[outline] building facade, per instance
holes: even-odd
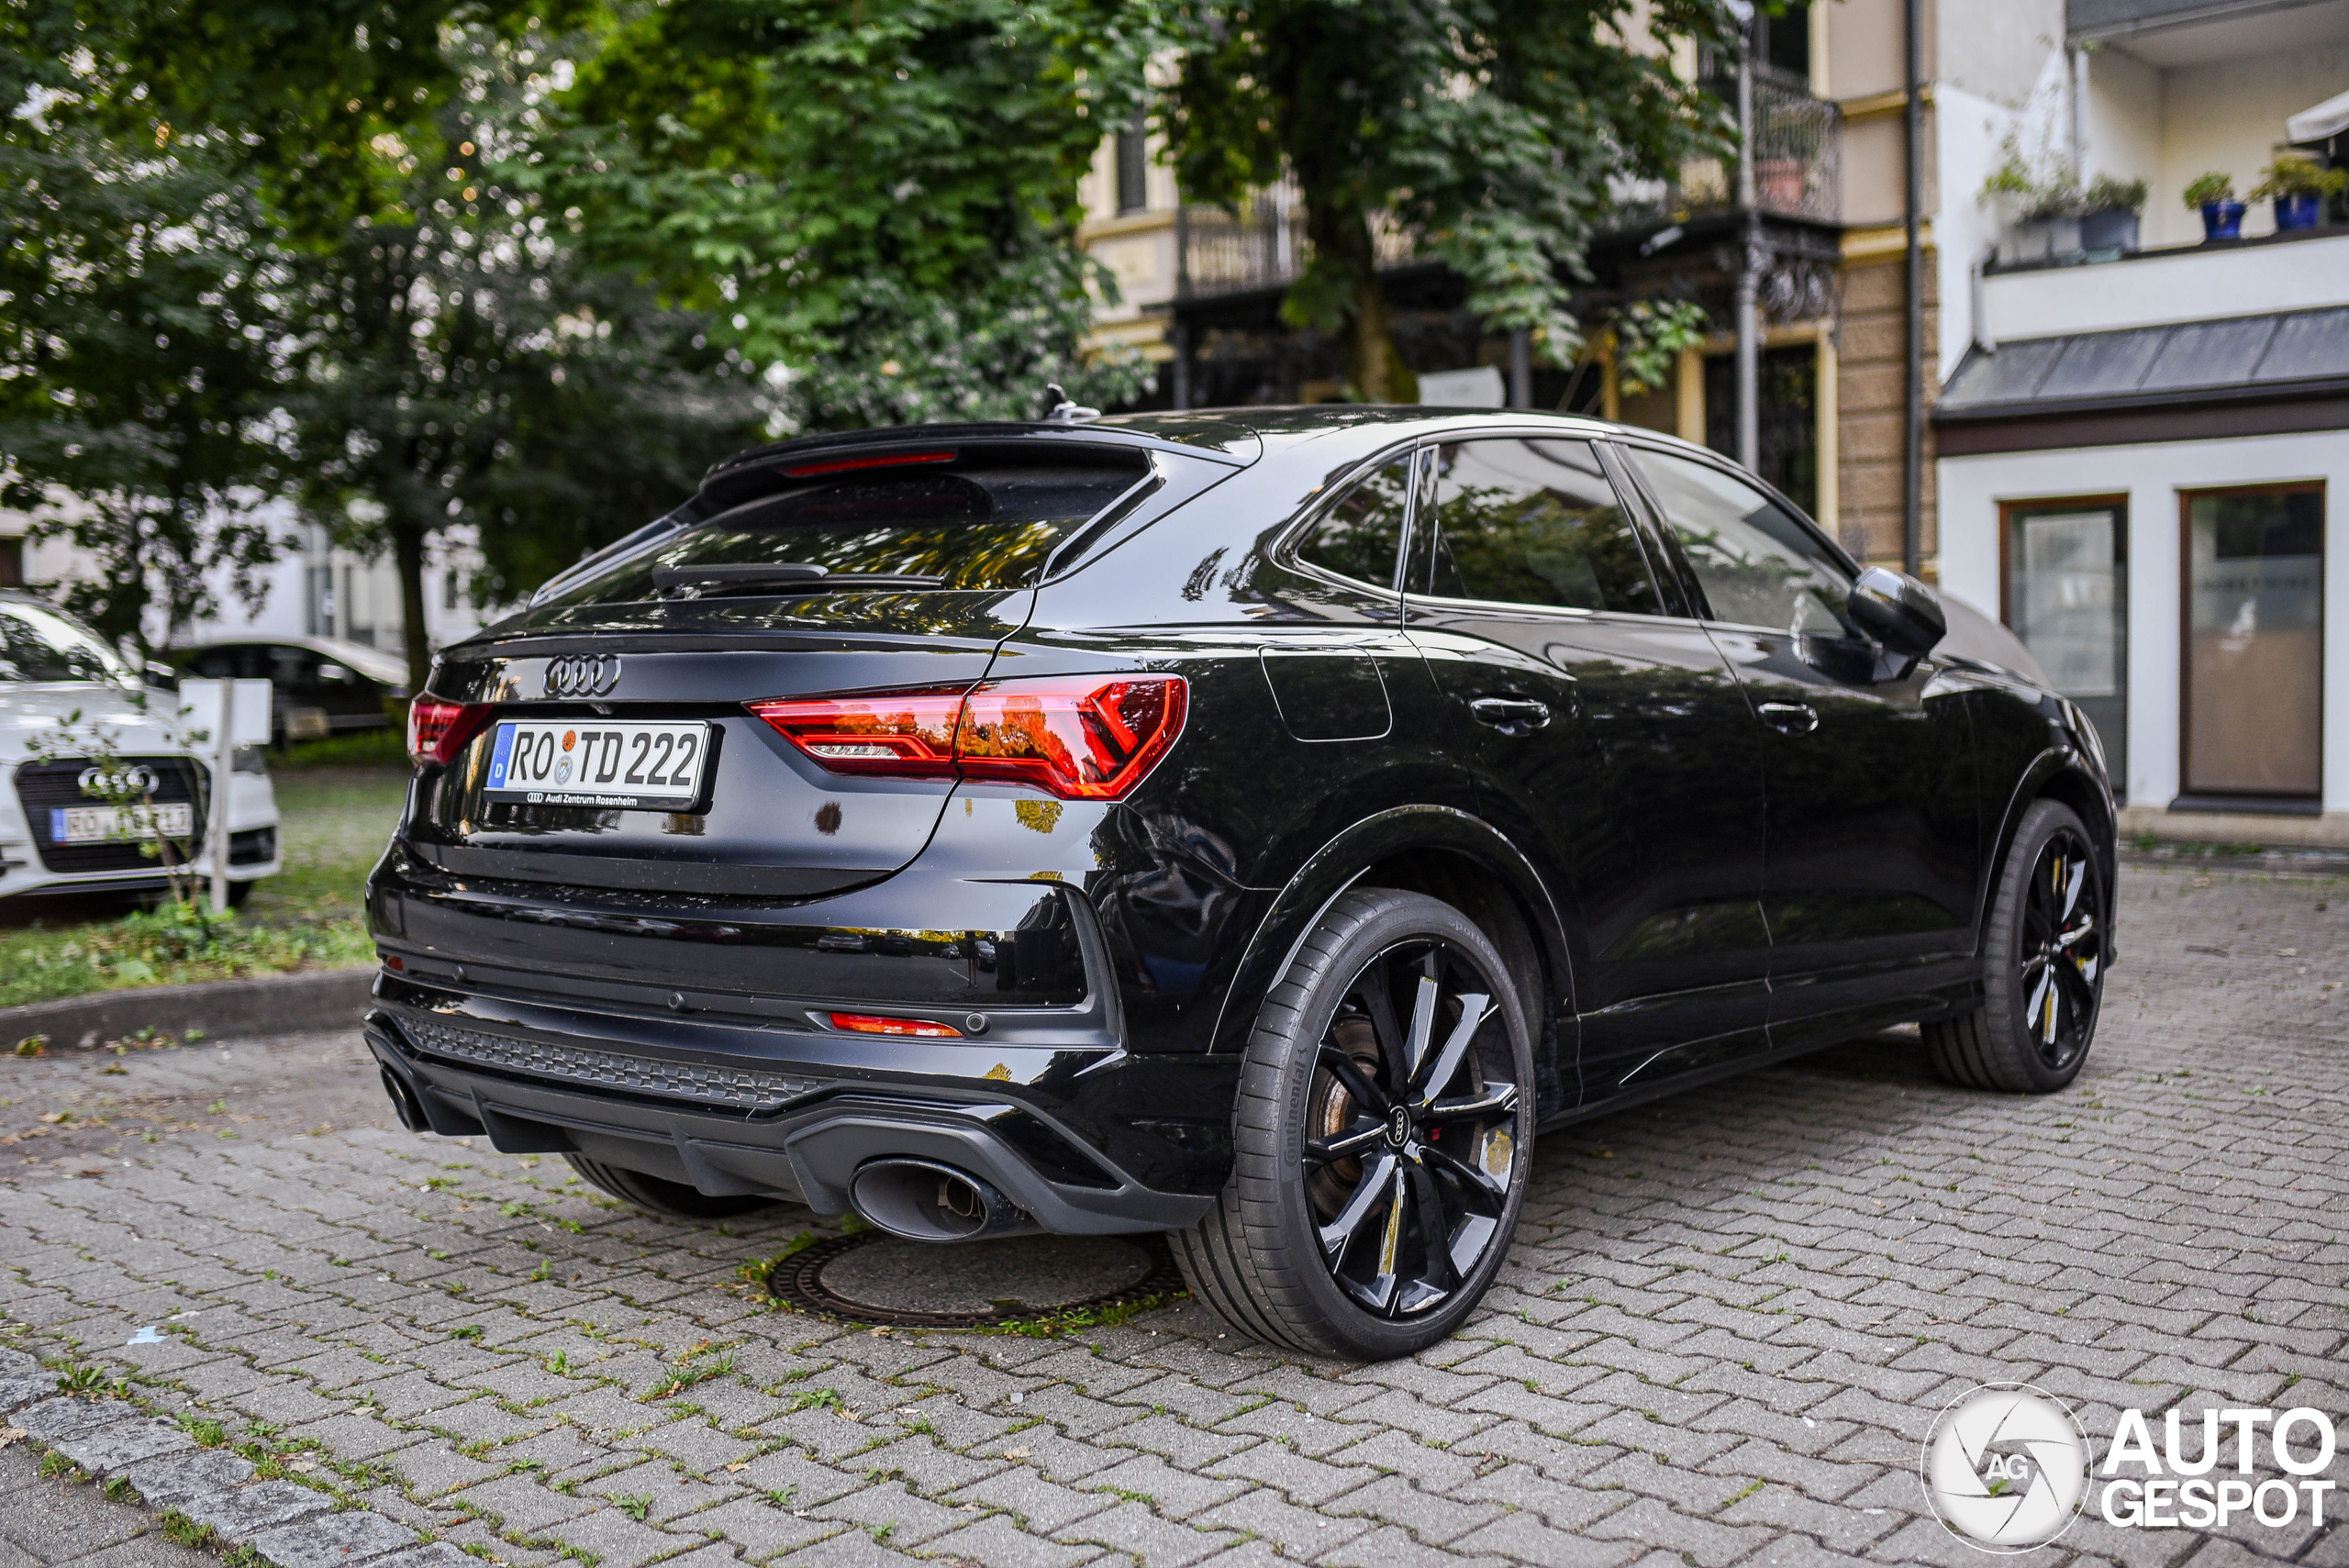
[[[1510,345],[1464,315],[1456,283],[1412,258],[1408,236],[1381,235],[1399,348],[1410,368],[1446,390],[1595,412],[1734,450],[1731,287],[1743,233],[1763,239],[1758,469],[1870,563],[1903,564],[2007,619],[2099,726],[2135,832],[2231,840],[2349,842],[2349,637],[2330,636],[2331,605],[2349,606],[2325,539],[2349,455],[2349,228],[2337,197],[2309,229],[2278,235],[2273,204],[2250,203],[2237,239],[2207,243],[2185,186],[2215,171],[2246,195],[2279,154],[2349,163],[2349,103],[2316,113],[2349,87],[2349,0],[1839,0],[1768,17],[1755,41],[1754,212],[1736,207],[1722,169],[1691,166],[1594,246],[1584,318],[1633,298],[1694,299],[1718,329],[1653,389],[1628,390],[1605,359],[1509,386]],[[1281,326],[1276,304],[1303,262],[1304,224],[1293,191],[1264,191],[1239,214],[1187,206],[1143,136],[1106,141],[1085,186],[1085,242],[1119,281],[1097,330],[1157,361],[1154,406],[1316,401],[1341,395],[1334,347]],[[2029,205],[1988,189],[2009,166],[2045,192],[2100,176],[2146,186],[2133,238],[2089,248],[2080,221],[2029,222]],[[1723,68],[1691,53],[1675,65],[1695,76]]]

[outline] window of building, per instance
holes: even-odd
[[[1817,514],[1819,483],[1818,379],[1819,349],[1813,344],[1804,343],[1764,350],[1759,356],[1757,473],[1809,514]],[[1736,457],[1737,401],[1734,354],[1709,355],[1704,361],[1706,445],[1726,456]]]
[[[2181,493],[2185,581],[2182,778],[2187,795],[2313,801],[2321,788],[2322,606],[2324,491],[2321,484]]]
[[[1119,132],[1115,138],[1116,194],[1118,212],[1121,215],[1145,210],[1149,206],[1147,183],[1148,165],[1145,121],[1139,116],[1131,128]]]
[[[2008,503],[2004,506],[2002,617],[2044,669],[2054,686],[2078,706],[2099,732],[2118,788],[2125,782],[2127,661],[2126,497],[2114,495]]]

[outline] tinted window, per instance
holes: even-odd
[[[110,681],[127,677],[127,668],[95,633],[62,613],[28,602],[0,602],[0,680],[28,682]]]
[[[1841,636],[1852,633],[1842,614],[1852,584],[1844,569],[1799,522],[1759,490],[1711,465],[1646,449],[1631,449],[1631,457],[1654,491],[1718,621],[1804,633]]]
[[[1139,467],[1040,465],[1019,467],[910,469],[806,484],[778,495],[754,500],[665,536],[656,547],[623,557],[551,596],[551,605],[640,602],[658,597],[651,573],[663,567],[801,563],[823,567],[829,574],[900,575],[936,582],[899,584],[896,588],[1000,589],[1031,585],[1057,545],[1142,477]],[[739,591],[773,594],[772,580]]]
[[[1662,607],[1640,543],[1588,442],[1572,440],[1486,439],[1450,444],[1438,450],[1432,497],[1437,524],[1426,587],[1436,595],[1587,610],[1658,615]]]
[[[1298,558],[1326,571],[1381,589],[1393,587],[1408,506],[1410,459],[1407,458],[1386,464],[1353,486],[1304,538],[1297,549]]]
[[[196,653],[184,660],[184,667],[190,673],[201,678],[215,679],[232,678],[234,673],[234,650],[214,649]]]

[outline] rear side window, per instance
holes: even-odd
[[[1586,441],[1494,439],[1452,443],[1438,449],[1433,499],[1436,526],[1425,591],[1438,596],[1596,611],[1655,615],[1663,609],[1641,545],[1590,446]]]
[[[1384,590],[1393,590],[1408,504],[1410,460],[1408,456],[1383,466],[1351,487],[1300,540],[1296,551],[1299,560],[1339,576]]]
[[[562,606],[640,602],[674,594],[683,583],[696,597],[804,594],[833,588],[903,592],[934,588],[995,590],[1031,586],[1057,546],[1135,484],[1144,473],[1141,466],[1041,464],[902,468],[821,480],[754,500],[679,529],[652,549],[633,553],[562,589],[545,603]]]

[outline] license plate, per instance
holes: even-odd
[[[150,807],[137,806],[128,809],[102,806],[51,808],[51,841],[61,845],[122,841],[129,839],[164,837],[185,840],[194,830],[194,808],[190,803],[161,803]]]
[[[704,722],[502,721],[495,729],[486,788],[490,799],[556,805],[682,809],[698,798],[713,727]]]

